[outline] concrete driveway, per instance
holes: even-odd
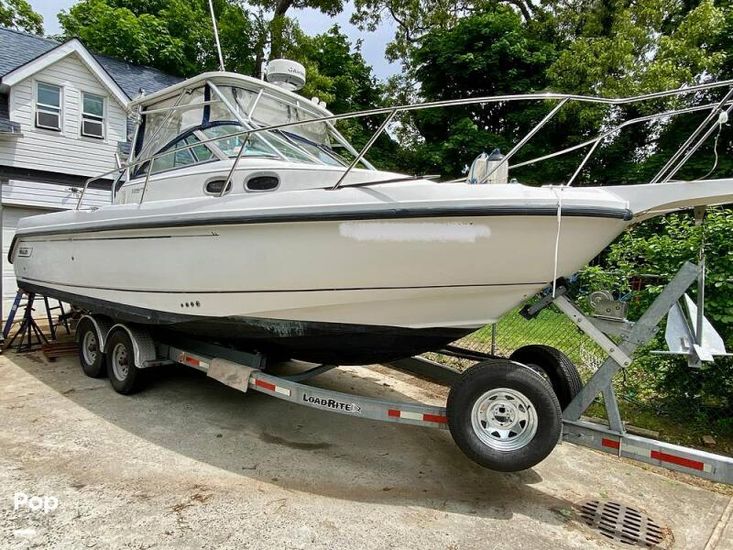
[[[560,445],[548,459],[534,469],[511,475],[484,470],[465,458],[445,431],[375,422],[316,411],[254,393],[245,395],[184,367],[163,368],[153,373],[145,391],[132,397],[113,393],[107,381],[85,378],[74,357],[48,363],[38,354],[0,356],[0,548],[9,548],[422,548],[462,549],[467,548],[615,548],[614,544],[579,525],[573,505],[589,498],[611,499],[639,508],[672,530],[675,548],[714,549],[733,548],[731,489],[668,474],[568,444]],[[438,400],[445,389],[378,367],[333,371],[317,378],[319,385],[386,398]],[[49,513],[14,507],[17,493],[58,498],[58,507]]]

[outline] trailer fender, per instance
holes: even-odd
[[[155,361],[157,357],[155,345],[153,340],[149,333],[145,330],[140,328],[118,323],[111,327],[107,333],[105,339],[104,352],[109,353],[107,346],[108,337],[115,329],[119,328],[127,332],[133,344],[135,366],[138,368],[145,368],[153,365],[149,364]]]
[[[79,322],[84,319],[88,319],[95,327],[99,340],[99,348],[105,352],[106,352],[106,347],[107,337],[112,327],[112,322],[105,317],[89,315],[84,314],[81,318]],[[75,338],[77,343],[81,344],[80,339],[80,334],[76,333]]]

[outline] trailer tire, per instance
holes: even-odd
[[[118,327],[113,330],[108,337],[107,344],[107,373],[114,390],[123,395],[128,395],[140,391],[143,377],[142,370],[135,365],[133,342],[125,329]]]
[[[79,359],[81,367],[85,375],[92,378],[103,378],[107,373],[105,355],[100,347],[101,336],[98,332],[97,328],[90,319],[85,318],[80,321],[76,331],[79,347]]]
[[[582,389],[582,381],[579,373],[575,365],[564,353],[557,349],[546,345],[527,345],[516,350],[511,354],[509,359],[528,366],[531,368],[540,370],[546,374],[558,399],[560,406],[564,410]]]
[[[462,378],[451,388],[447,403],[447,413],[450,432],[457,445],[471,460],[489,469],[507,472],[524,470],[532,467],[548,456],[560,439],[562,422],[559,402],[549,382],[542,376],[525,365],[502,359],[492,359],[478,363],[463,373]]]

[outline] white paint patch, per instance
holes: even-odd
[[[479,238],[489,238],[491,234],[490,228],[485,225],[477,225],[466,223],[417,223],[395,222],[343,222],[339,228],[341,236],[360,241],[416,242],[449,242],[472,243]]]
[[[14,531],[14,535],[18,537],[25,538],[30,538],[34,537],[37,533],[35,529],[31,528],[26,528],[24,529],[19,529]]]

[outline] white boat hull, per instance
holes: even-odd
[[[630,202],[611,192],[616,189],[529,188],[519,185],[491,186],[460,186],[424,184],[385,186],[373,189],[345,189],[335,192],[314,190],[266,195],[152,202],[144,205],[117,205],[93,211],[68,212],[37,217],[19,229],[11,254],[20,287],[67,300],[111,317],[263,349],[275,349],[305,359],[346,363],[391,359],[436,348],[495,320],[557,278],[570,275],[586,264],[634,221]]]
[[[117,317],[163,325],[176,325],[215,319],[294,321],[272,327],[284,337],[303,330],[301,323],[402,328],[416,330],[441,328],[449,341],[493,321],[552,281],[554,276],[570,275],[593,257],[621,232],[627,223],[622,219],[573,217],[563,220],[556,270],[554,254],[558,223],[554,215],[435,218],[381,221],[338,221],[220,225],[20,237],[14,263],[20,287],[66,298],[98,312],[103,304],[114,304]]]

